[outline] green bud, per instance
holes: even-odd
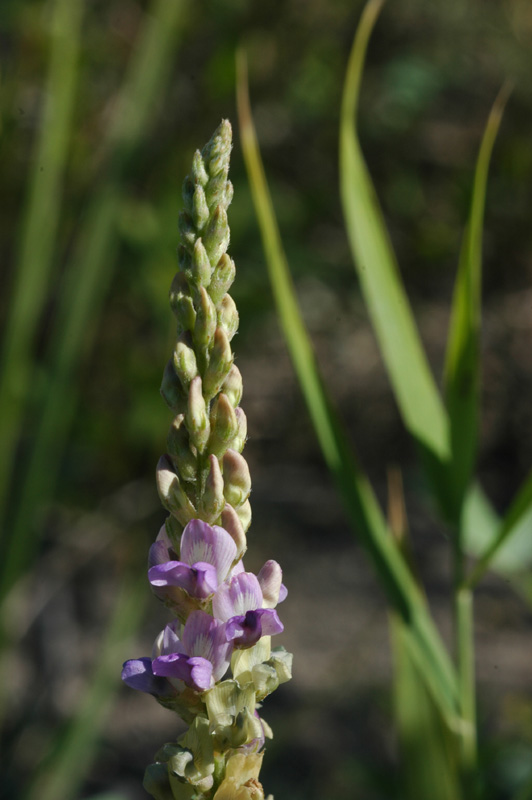
[[[194,244],[197,235],[192,218],[187,212],[181,212],[179,216],[179,221],[178,225],[181,238],[184,246],[189,250],[191,250]]]
[[[222,390],[227,396],[234,408],[238,406],[241,400],[243,391],[243,385],[242,376],[237,366],[233,364],[230,369],[225,380],[222,385]]]
[[[186,407],[187,401],[187,397],[185,393],[180,380],[175,371],[173,361],[171,358],[167,363],[164,371],[160,391],[162,396],[169,408],[178,413]]]
[[[225,294],[218,309],[218,323],[224,330],[229,341],[231,340],[238,329],[239,317],[235,302],[229,294]]]
[[[230,234],[227,218],[227,214],[224,208],[218,204],[208,223],[203,235],[203,241],[211,264],[217,264],[223,253],[225,253],[229,244]]]
[[[177,341],[173,356],[173,365],[176,373],[181,381],[182,385],[186,389],[198,373],[198,371],[195,353],[191,345],[189,336],[186,334],[182,334]]]
[[[192,451],[188,432],[184,422],[185,418],[183,414],[179,414],[173,421],[167,439],[168,452],[171,457],[181,476],[188,481],[195,481],[197,472],[197,458],[196,453]]]
[[[217,323],[217,315],[216,308],[206,289],[202,285],[199,290],[199,300],[194,331],[193,337],[196,348],[209,349],[213,341]]]
[[[292,676],[292,664],[293,658],[292,654],[287,652],[282,646],[273,650],[269,659],[263,663],[254,665],[251,669],[252,680],[256,690],[257,699],[261,701],[268,695],[277,689],[279,685],[290,680]]]
[[[192,170],[192,176],[195,183],[200,185],[204,187],[207,183],[209,178],[207,173],[205,167],[202,155],[200,151],[196,150],[193,157]]]
[[[181,536],[184,528],[173,515],[170,514],[165,521],[165,526],[166,532],[176,552],[179,552]]]
[[[210,431],[210,425],[205,402],[202,391],[202,381],[200,376],[196,376],[190,383],[188,401],[188,407],[186,415],[186,423],[189,433],[191,442],[197,449],[199,453],[203,453],[209,437]]]
[[[234,281],[236,270],[234,262],[225,252],[219,260],[213,272],[209,288],[209,293],[216,306],[218,306],[223,297]]]
[[[242,408],[238,407],[235,410],[235,414],[237,421],[237,432],[231,444],[231,447],[238,452],[242,452],[247,438],[247,418]]]
[[[193,301],[190,295],[186,279],[183,273],[178,272],[173,280],[170,291],[170,305],[178,321],[179,332],[189,331],[193,330],[195,321],[196,313]]]
[[[200,503],[200,518],[211,525],[218,519],[225,505],[224,492],[224,482],[218,461],[215,455],[209,455],[209,471]]]
[[[232,142],[232,131],[230,122],[227,120],[223,120],[220,124],[209,141],[204,147],[201,154],[205,165],[210,176],[214,176],[222,169],[229,164]]]
[[[232,201],[234,192],[234,188],[232,182],[227,180],[225,188],[225,196],[223,202],[226,209]]]
[[[190,269],[186,271],[187,276],[192,281],[199,286],[208,286],[210,282],[212,269],[205,247],[201,238],[198,238],[194,244],[190,265]]]
[[[247,501],[235,510],[243,527],[244,531],[248,530],[251,523],[252,514],[251,510],[251,506],[249,500],[245,500]]]
[[[183,200],[185,204],[185,210],[190,214],[192,214],[193,208],[193,201],[194,193],[196,185],[193,179],[188,175],[183,182],[182,192]]]
[[[222,462],[224,485],[224,495],[227,501],[237,510],[248,499],[251,489],[251,479],[248,465],[243,456],[234,450],[228,449],[223,458]]]
[[[206,398],[210,399],[219,392],[227,377],[232,365],[233,356],[229,342],[225,333],[222,328],[218,327],[215,332],[213,346],[210,355],[209,363],[205,371],[203,385]]]
[[[210,417],[211,429],[211,433],[207,447],[207,451],[214,454],[217,458],[221,458],[237,436],[239,431],[236,413],[225,394],[222,393],[217,396],[212,405]]]
[[[195,226],[199,231],[205,226],[209,218],[209,210],[206,198],[205,191],[201,185],[197,185],[194,191],[192,209],[192,218]]]
[[[242,524],[236,511],[230,504],[226,503],[221,515],[221,526],[231,535],[237,546],[237,558],[242,558],[247,548],[247,544],[245,532]]]
[[[214,177],[210,179],[206,187],[205,191],[207,203],[210,208],[214,208],[218,205],[222,205],[226,210],[229,204],[226,202],[227,192],[227,184],[228,166]]]
[[[167,456],[162,456],[158,463],[156,473],[157,488],[162,504],[170,513],[174,515],[181,524],[186,525],[193,518],[197,516],[196,511],[187,494],[178,476],[174,471],[170,462]]]

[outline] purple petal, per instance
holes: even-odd
[[[224,622],[235,616],[243,615],[248,611],[263,608],[263,595],[257,577],[252,573],[242,572],[232,578],[229,584],[224,584],[219,587],[213,598],[213,613],[215,618]]]
[[[151,567],[148,572],[149,580],[152,586],[157,587],[177,586],[188,592],[192,597],[205,598],[214,593],[218,585],[215,568],[210,563],[198,562],[192,566],[179,561],[170,561]]]
[[[121,676],[122,680],[130,687],[156,696],[167,696],[174,693],[173,687],[164,678],[156,676],[152,669],[152,659],[144,657],[140,659],[129,660],[124,663]]]
[[[191,658],[184,654],[179,653],[175,653],[161,656],[154,660],[152,665],[154,674],[183,681],[189,686],[199,691],[203,691],[215,684],[212,676],[213,670],[212,664],[207,659],[199,657],[193,657]]]
[[[281,584],[279,595],[278,603],[279,603],[283,602],[286,598],[288,593],[287,587],[283,584]]]
[[[207,562],[215,567],[218,580],[221,584],[225,579],[237,554],[237,546],[229,533],[219,526],[211,526],[201,520],[193,519],[186,526],[182,534],[180,556],[181,560],[190,565],[200,562]]]
[[[283,631],[284,628],[278,617],[277,612],[271,609],[259,609],[257,610],[249,611],[244,615],[238,615],[229,620],[226,625],[226,637],[228,641],[232,641],[235,647],[245,648],[254,645],[264,635],[274,635]]]
[[[212,664],[214,677],[216,681],[224,674],[228,667],[231,653],[231,647],[225,636],[225,626],[205,612],[198,610],[190,613],[183,630],[182,641],[183,647],[190,657],[198,656],[208,660]]]
[[[280,593],[282,582],[282,570],[279,564],[273,560],[269,560],[263,566],[259,572],[257,578],[262,591],[265,606],[269,608],[275,607],[279,601]]]

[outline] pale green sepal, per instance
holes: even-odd
[[[209,179],[208,175],[206,171],[202,155],[200,151],[196,150],[193,157],[192,170],[192,174],[194,182],[204,187],[207,183]]]
[[[212,300],[204,286],[201,286],[199,292],[199,301],[193,336],[196,348],[210,348],[212,343],[217,325],[217,310]]]
[[[210,296],[217,307],[226,293],[231,286],[234,280],[236,272],[236,268],[233,260],[225,252],[219,260],[213,272],[208,289]]]
[[[263,663],[257,664],[251,668],[251,675],[253,683],[255,687],[257,701],[261,701],[267,696],[277,689],[279,685],[286,682],[292,678],[292,664],[293,656],[283,648],[276,648],[269,659]]]
[[[217,457],[211,454],[209,457],[209,472],[205,484],[205,488],[201,499],[200,508],[200,518],[210,524],[214,524],[223,511],[225,505],[225,501],[223,493],[224,487],[224,483]]]
[[[186,422],[191,441],[201,454],[204,450],[210,434],[210,424],[204,397],[201,377],[198,375],[192,380],[189,388],[188,407],[186,415]]]
[[[243,391],[243,383],[242,376],[237,366],[233,364],[225,379],[222,389],[235,409],[238,406],[241,400]]]
[[[167,457],[163,455],[158,462],[156,473],[157,489],[163,506],[178,519],[181,524],[186,525],[189,520],[196,516],[196,510],[187,495],[177,475],[174,471]]]
[[[167,439],[168,452],[183,478],[188,481],[195,481],[197,468],[197,454],[191,450],[191,445],[188,432],[184,423],[185,418],[183,414],[176,416],[172,423]]]
[[[178,740],[180,746],[169,760],[169,767],[177,774],[197,786],[204,792],[212,787],[214,767],[214,758],[213,739],[210,733],[209,720],[202,716],[197,716],[188,731]]]
[[[191,281],[199,286],[208,286],[210,282],[212,270],[211,263],[205,247],[200,237],[195,241],[189,267],[186,271],[186,275]]]
[[[230,371],[233,364],[233,356],[229,342],[226,333],[222,328],[218,327],[215,332],[214,338],[214,342],[210,357],[209,363],[205,372],[203,383],[203,389],[204,395],[207,400],[215,396],[220,390]],[[223,391],[229,396],[228,392],[224,386]]]
[[[211,432],[207,447],[207,452],[213,454],[218,458],[222,457],[239,433],[239,423],[233,407],[226,395],[221,392],[216,398],[212,405],[210,415]]]
[[[175,371],[185,389],[188,387],[191,382],[198,374],[198,370],[195,352],[190,342],[188,334],[182,334],[177,341],[173,356],[173,363]]]
[[[201,230],[207,222],[209,218],[209,211],[205,194],[205,191],[201,185],[197,185],[194,192],[192,203],[192,218],[195,225],[198,230]]]
[[[240,521],[245,532],[249,529],[251,523],[252,515],[251,505],[248,499],[243,504],[236,509],[236,512]]]
[[[170,784],[167,766],[166,763],[155,762],[147,767],[144,774],[143,785],[144,789],[156,800],[175,800]]]
[[[232,297],[226,293],[223,297],[218,310],[218,323],[224,330],[230,342],[238,329],[239,321],[239,314],[235,303]]]
[[[254,686],[250,683],[242,687],[236,680],[226,680],[205,693],[204,697],[210,722],[210,729],[215,739],[217,749],[223,751],[239,747],[255,739],[261,738],[262,730],[260,722],[254,713],[256,703]]]
[[[236,650],[233,654],[231,661],[231,668],[234,678],[237,679],[241,686],[249,683],[253,680],[251,671],[254,666],[261,664],[269,660],[271,656],[271,636],[264,636],[253,647],[242,650]]]
[[[187,402],[187,397],[180,380],[175,371],[173,359],[170,359],[167,363],[164,371],[160,389],[161,395],[170,409],[177,413],[181,413],[186,408]]]
[[[216,265],[221,257],[226,251],[228,247],[230,238],[230,234],[226,212],[222,205],[218,205],[215,210],[203,234],[203,243],[211,265]]]

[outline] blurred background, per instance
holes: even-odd
[[[0,795],[7,800],[142,799],[142,772],[160,746],[180,734],[180,722],[151,699],[119,685],[122,661],[147,654],[168,617],[150,593],[145,573],[146,552],[165,516],[155,490],[154,472],[171,419],[157,390],[175,336],[167,296],[176,265],[181,187],[195,149],[206,142],[222,117],[231,119],[236,137],[230,175],[236,189],[229,216],[237,277],[232,292],[240,312],[240,335],[233,341],[244,386],[249,439],[245,452],[254,479],[247,568],[258,569],[267,557],[283,565],[289,596],[282,610],[284,646],[295,654],[294,679],[266,701],[264,715],[276,733],[262,772],[265,788],[279,798],[382,800],[399,796],[397,747],[392,726],[391,663],[386,605],[364,554],[352,536],[324,465],[279,331],[239,144],[234,94],[234,48],[244,44],[250,62],[250,90],[259,138],[290,265],[320,363],[357,451],[384,505],[389,467],[402,470],[413,548],[439,625],[449,638],[448,543],[438,526],[419,475],[411,440],[405,435],[363,306],[349,254],[338,196],[337,147],[340,96],[349,49],[362,6],[358,0],[195,0],[2,0],[0,11],[1,94],[0,145],[2,375],[0,388],[1,760]],[[441,375],[452,289],[478,145],[493,100],[506,78],[515,84],[494,153],[486,207],[484,302],[484,375],[480,478],[497,509],[503,511],[529,469],[532,453],[532,82],[530,78],[532,7],[527,0],[398,0],[385,6],[369,48],[360,113],[361,140],[386,216],[406,284],[435,373]],[[481,758],[488,775],[486,798],[511,799],[532,777],[532,606],[505,580],[490,575],[478,591],[476,624]]]

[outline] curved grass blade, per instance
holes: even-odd
[[[91,346],[95,333],[94,321],[98,318],[112,275],[116,242],[114,216],[121,190],[125,166],[149,124],[156,99],[166,81],[175,53],[176,41],[184,11],[183,0],[157,0],[146,21],[141,40],[130,66],[117,105],[117,111],[104,148],[107,154],[108,168],[106,180],[91,200],[68,270],[49,347],[49,383],[33,449],[29,458],[15,519],[11,527],[13,532],[0,587],[0,597],[5,595],[31,556],[31,540],[34,535],[35,512],[52,493],[65,442],[77,403],[78,391],[75,381],[76,370]]]
[[[323,384],[299,308],[274,213],[261,159],[250,108],[244,55],[240,52],[238,60],[238,106],[242,146],[263,243],[273,292],[286,341],[325,460],[334,478],[354,528],[371,556],[383,588],[391,604],[403,621],[411,642],[411,650],[422,672],[429,677],[435,698],[447,719],[456,721],[457,699],[456,675],[419,590],[390,534],[371,487],[358,465]]]
[[[495,140],[500,126],[509,88],[505,85],[497,97],[490,114],[483,137],[476,166],[469,218],[462,246],[454,293],[445,366],[445,398],[450,421],[452,460],[449,476],[453,501],[453,517],[458,522],[466,490],[471,479],[476,456],[479,412],[482,245],[483,219],[489,166]]]
[[[56,0],[52,13],[50,62],[46,81],[43,113],[33,158],[33,168],[21,230],[11,299],[7,306],[8,314],[2,356],[0,391],[0,519],[4,519],[4,510],[11,487],[16,447],[20,438],[27,398],[34,376],[32,352],[35,336],[47,295],[60,210],[63,179],[68,153],[68,145],[78,77],[78,63],[81,23],[84,4],[79,0]]]
[[[363,64],[369,38],[382,4],[382,0],[370,0],[363,12],[355,37],[348,65],[343,94],[340,129],[340,183],[342,203],[350,245],[363,294],[378,340],[403,421],[424,452],[438,462],[447,462],[450,456],[449,427],[444,407],[426,358],[400,276],[396,260],[371,180],[363,158],[357,134],[355,121]]]

